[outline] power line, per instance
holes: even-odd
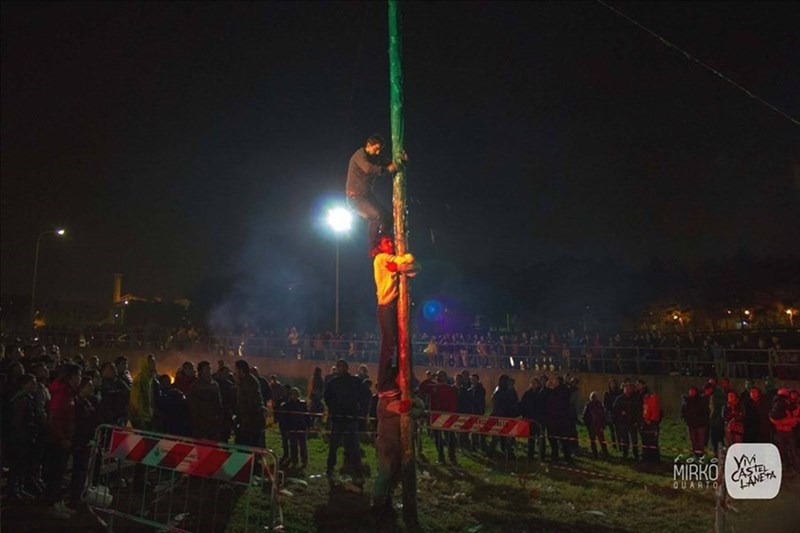
[[[800,121],[765,100],[729,78],[720,72],[690,54],[647,27],[603,1],[597,0],[600,4],[624,18],[643,30],[660,40],[663,44],[676,50],[683,54],[686,58],[698,64],[745,93],[751,98],[757,100],[777,113],[788,119],[796,125],[800,126]]]

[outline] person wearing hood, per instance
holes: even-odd
[[[156,392],[158,387],[156,365],[154,354],[149,354],[146,358],[140,360],[140,369],[138,374],[133,380],[130,392],[129,405],[129,417],[132,425],[135,429],[148,430],[152,430],[155,414],[155,406]]]
[[[589,433],[592,454],[594,458],[598,458],[597,442],[599,440],[604,457],[608,458],[609,454],[604,435],[604,430],[607,424],[606,413],[603,404],[599,401],[599,396],[597,392],[591,392],[589,400],[584,407],[582,415],[582,419]]]

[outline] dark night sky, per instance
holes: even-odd
[[[2,293],[28,294],[37,233],[60,224],[70,228],[68,241],[43,240],[39,292],[43,298],[110,299],[112,272],[124,272],[124,291],[175,298],[189,293],[202,281],[224,275],[243,286],[266,283],[272,288],[299,282],[323,291],[332,280],[334,244],[315,220],[326,199],[342,193],[348,157],[371,131],[389,134],[386,4],[382,3],[139,3],[2,3]],[[796,253],[800,224],[800,128],[597,3],[414,3],[403,4],[406,118],[412,246],[424,262],[448,264],[461,274],[492,269],[501,279],[508,269],[564,255],[599,258],[636,266],[660,256],[684,265],[746,249],[759,258]],[[794,117],[800,117],[800,9],[796,3],[736,2],[709,3],[613,2],[618,8]],[[351,239],[342,243],[344,286],[371,292],[362,221]],[[387,179],[379,190],[390,201]]]

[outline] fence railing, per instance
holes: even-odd
[[[737,349],[717,348],[713,350],[692,347],[594,346],[577,346],[489,343],[442,343],[433,345],[426,341],[411,341],[414,364],[418,366],[477,368],[491,368],[615,373],[713,375],[726,377],[761,378],[766,376],[789,379],[800,379],[800,350]],[[54,341],[83,350],[89,355],[92,349],[170,351],[193,353],[213,353],[220,356],[306,359],[332,362],[342,357],[352,363],[376,363],[379,358],[379,339],[351,340],[305,338],[289,339],[273,337],[237,336],[208,336],[189,338],[131,333],[97,333],[76,338],[51,334]]]

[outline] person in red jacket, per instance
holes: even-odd
[[[449,384],[445,371],[441,370],[436,375],[436,382],[432,383],[428,383],[424,382],[420,387],[420,394],[429,398],[429,407],[431,411],[455,413],[457,408],[457,395],[456,390],[453,386]],[[448,456],[450,461],[453,465],[457,465],[456,454],[456,441],[454,431],[433,430],[438,457],[438,464],[445,464],[444,448],[446,444],[448,450]]]
[[[62,490],[61,483],[65,473],[75,431],[75,398],[81,379],[81,367],[74,364],[67,364],[61,367],[61,377],[52,382],[50,386],[51,400],[49,406],[48,430],[47,432],[44,471],[46,486],[45,501],[48,507],[48,514],[53,517],[60,518],[68,518],[76,511],[69,509],[62,500]]]
[[[794,414],[790,405],[790,393],[788,388],[781,388],[777,393],[772,405],[769,415],[769,419],[775,429],[775,443],[779,450],[783,465],[784,472],[789,472],[794,474],[800,471],[800,463],[793,431],[800,421]]]

